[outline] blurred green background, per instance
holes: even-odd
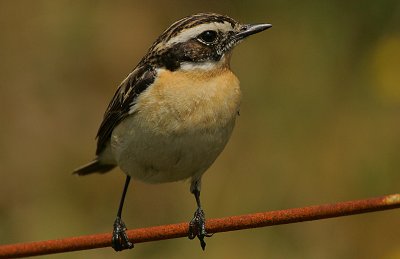
[[[50,239],[111,231],[125,177],[118,169],[107,175],[72,176],[70,171],[92,159],[95,148],[95,136],[104,111],[117,86],[138,62],[158,35],[174,21],[189,14],[206,11],[224,13],[244,23],[268,22],[274,24],[272,29],[252,37],[236,48],[231,65],[240,79],[244,96],[240,116],[232,138],[225,150],[203,179],[202,199],[207,218],[218,217],[363,198],[400,192],[400,4],[399,0],[367,1],[238,1],[62,1],[0,1],[0,159],[1,169],[0,192],[0,244]],[[400,258],[400,211],[395,210],[358,216],[218,234],[207,240],[207,250],[202,252],[197,241],[183,239],[137,244],[134,250],[116,253],[111,248],[54,255],[48,258],[325,258]],[[129,191],[123,216],[129,229],[133,228],[189,221],[195,209],[195,202],[188,190],[188,183],[153,185],[134,182]]]

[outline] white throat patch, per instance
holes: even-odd
[[[199,62],[201,63],[195,62],[185,62],[181,63],[180,70],[183,71],[202,70],[206,71],[215,69],[216,68],[220,65],[218,61],[208,61],[204,62]]]

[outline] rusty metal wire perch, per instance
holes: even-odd
[[[337,203],[274,211],[258,213],[214,219],[208,219],[206,223],[206,228],[208,233],[214,233],[269,226],[316,220],[371,212],[391,209],[400,208],[400,194],[394,194],[385,196],[361,200],[342,202]],[[0,246],[0,258],[13,258],[51,254],[106,247],[111,246],[111,231],[110,233],[98,234],[35,242],[4,245]],[[183,237],[187,236],[188,230],[188,223],[175,224],[137,229],[127,231],[128,236],[134,243],[138,243]]]

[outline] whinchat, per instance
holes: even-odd
[[[94,173],[105,173],[117,166],[127,175],[116,219],[113,226],[112,247],[117,251],[133,247],[125,232],[126,228],[121,218],[123,203],[131,177],[149,183],[160,183],[178,181],[191,178],[190,192],[194,194],[197,204],[197,209],[194,214],[194,218],[190,221],[188,237],[192,239],[198,237],[202,248],[205,248],[204,237],[209,236],[205,228],[205,216],[200,203],[201,177],[222,151],[230,138],[240,106],[241,96],[239,81],[230,68],[230,61],[233,48],[247,37],[270,28],[271,24],[242,24],[227,16],[213,13],[199,13],[177,21],[161,34],[132,72],[122,81],[108,106],[97,134],[97,147],[95,160],[73,171],[80,176]]]

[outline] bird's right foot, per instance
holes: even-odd
[[[126,227],[124,223],[120,217],[117,217],[114,223],[113,227],[114,227],[113,231],[112,240],[112,248],[116,251],[121,251],[127,249],[131,249],[135,246],[130,242],[126,233],[127,228]]]

